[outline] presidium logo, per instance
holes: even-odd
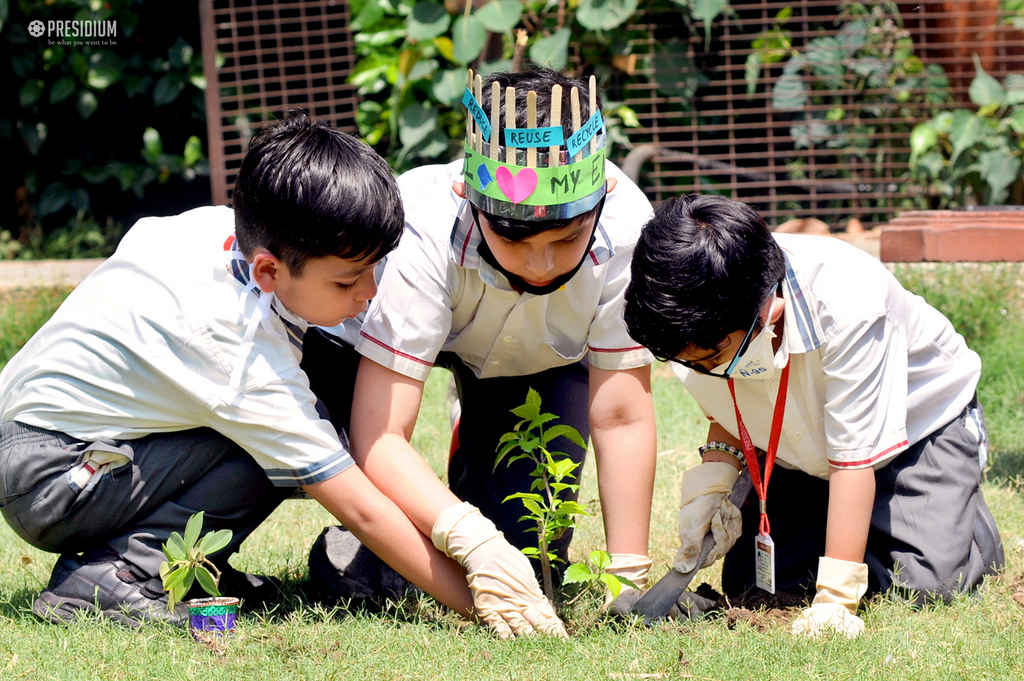
[[[45,36],[50,45],[60,44],[65,45],[115,45],[118,33],[116,20],[50,20],[44,21],[34,20],[29,23],[27,30],[32,37],[37,38]]]

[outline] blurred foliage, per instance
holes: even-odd
[[[76,257],[109,255],[124,228],[142,214],[172,213],[210,201],[208,183],[194,180],[210,173],[203,149],[206,136],[202,61],[198,53],[198,6],[191,2],[184,11],[177,3],[144,3],[139,0],[49,0],[38,2],[0,0],[0,68],[5,72],[7,104],[0,110],[0,144],[7,167],[0,206],[0,258]],[[100,37],[82,37],[57,33],[58,21],[113,21],[117,33]]]
[[[747,59],[745,73],[748,95],[757,91],[763,67],[783,63],[781,74],[771,85],[771,108],[792,113],[790,132],[796,148],[834,150],[834,161],[818,154],[816,163],[836,169],[823,172],[819,170],[816,177],[854,178],[864,183],[884,179],[895,158],[877,143],[880,134],[891,140],[909,135],[915,118],[931,114],[951,100],[949,80],[940,64],[925,64],[916,56],[912,39],[903,25],[898,5],[891,0],[842,1],[839,5],[837,23],[841,28],[834,36],[820,36],[808,40],[801,50],[793,47],[793,33],[786,27],[793,14],[790,6],[777,12],[773,26],[752,41],[753,50]],[[865,164],[871,169],[869,176],[855,175],[845,168],[855,161],[862,169]],[[803,179],[808,171],[798,163],[789,164],[792,179]]]
[[[915,127],[911,136],[911,172],[931,188],[943,208],[970,205],[996,205],[1010,202],[1018,204],[1024,203],[1024,181],[1020,175],[1024,158],[1024,74],[1010,74],[1001,82],[986,72],[975,56],[976,74],[969,88],[969,97],[977,110],[960,109],[942,112]]]
[[[603,88],[616,72],[632,73],[637,63],[630,41],[633,25],[644,21],[648,13],[673,8],[693,33],[699,23],[706,38],[716,17],[728,11],[728,0],[654,0],[640,7],[637,0],[443,0],[353,0],[351,4],[359,61],[350,79],[357,87],[361,100],[357,119],[361,135],[387,157],[399,173],[424,159],[444,162],[456,156],[463,140],[465,115],[461,100],[467,81],[468,66],[485,75],[497,70],[519,70],[534,65],[569,71],[579,76],[594,74]],[[658,46],[654,67],[668,88],[695,88],[699,77],[682,40]],[[634,111],[616,102],[605,102],[604,113],[612,143],[626,141],[620,126],[639,126]]]

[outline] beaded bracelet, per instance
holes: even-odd
[[[745,465],[745,458],[742,452],[735,447],[722,442],[713,441],[702,445],[697,449],[702,461],[707,451],[719,451],[730,455],[734,457],[739,461],[741,465]]]

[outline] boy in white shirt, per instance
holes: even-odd
[[[362,355],[353,408],[353,454],[369,478],[404,510],[423,533],[437,538],[462,517],[486,517],[517,547],[537,546],[537,534],[517,500],[502,503],[509,494],[530,491],[534,465],[526,460],[494,467],[499,438],[518,422],[509,410],[523,403],[531,386],[540,393],[543,408],[594,441],[608,549],[614,559],[610,571],[642,584],[650,566],[647,549],[656,442],[650,383],[651,354],[629,338],[621,317],[630,253],[651,205],[641,191],[605,158],[605,135],[594,87],[549,70],[493,75],[463,99],[471,113],[465,161],[413,170],[398,178],[406,209],[406,234],[388,261],[355,347]],[[409,444],[427,376],[435,364],[453,371],[461,408],[445,485]],[[567,531],[551,548],[564,561],[572,535]],[[581,463],[587,452],[566,441],[554,442]]]
[[[984,422],[975,394],[981,362],[939,312],[905,289],[879,261],[835,238],[772,234],[761,218],[746,205],[717,196],[690,195],[665,202],[644,229],[634,255],[625,313],[631,335],[669,362],[711,421],[702,464],[684,473],[675,568],[685,573],[695,566],[703,538],[710,528],[717,542],[704,566],[725,555],[722,583],[727,595],[740,596],[760,582],[784,591],[817,590],[812,603],[793,624],[794,633],[815,636],[830,628],[855,637],[865,628],[856,611],[861,597],[897,587],[921,602],[972,589],[1004,563],[1000,536],[979,490],[986,446]],[[743,465],[749,465],[755,486],[741,512],[726,499]],[[755,572],[755,543],[766,557],[774,542],[774,574]],[[767,456],[763,467],[751,465],[757,451]]]
[[[228,574],[223,590],[243,596],[250,579],[227,566],[226,560],[292,489],[301,487],[411,581],[465,615],[474,607],[464,570],[433,547],[394,504],[369,483],[349,455],[347,437],[327,419],[302,365],[304,347],[320,326],[334,326],[363,312],[376,290],[374,267],[398,243],[404,223],[400,197],[390,168],[364,142],[298,114],[258,132],[239,169],[231,208],[203,207],[174,217],[141,219],[125,236],[115,254],[86,279],[2,371],[0,385],[0,512],[20,537],[40,549],[61,553],[49,583],[32,608],[47,621],[72,621],[83,611],[95,611],[134,628],[146,620],[186,621],[182,608],[170,612],[158,576],[162,544],[196,512],[204,511],[206,530],[232,529],[233,542],[214,558]],[[533,615],[542,626],[561,628],[551,611]],[[522,613],[525,604],[504,603],[506,612]],[[477,614],[487,616],[487,603],[476,603]]]

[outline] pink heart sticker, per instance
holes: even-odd
[[[506,166],[499,166],[496,171],[495,178],[499,188],[509,199],[513,203],[517,204],[529,197],[534,191],[538,184],[538,177],[536,171],[531,168],[523,168],[515,176]]]

